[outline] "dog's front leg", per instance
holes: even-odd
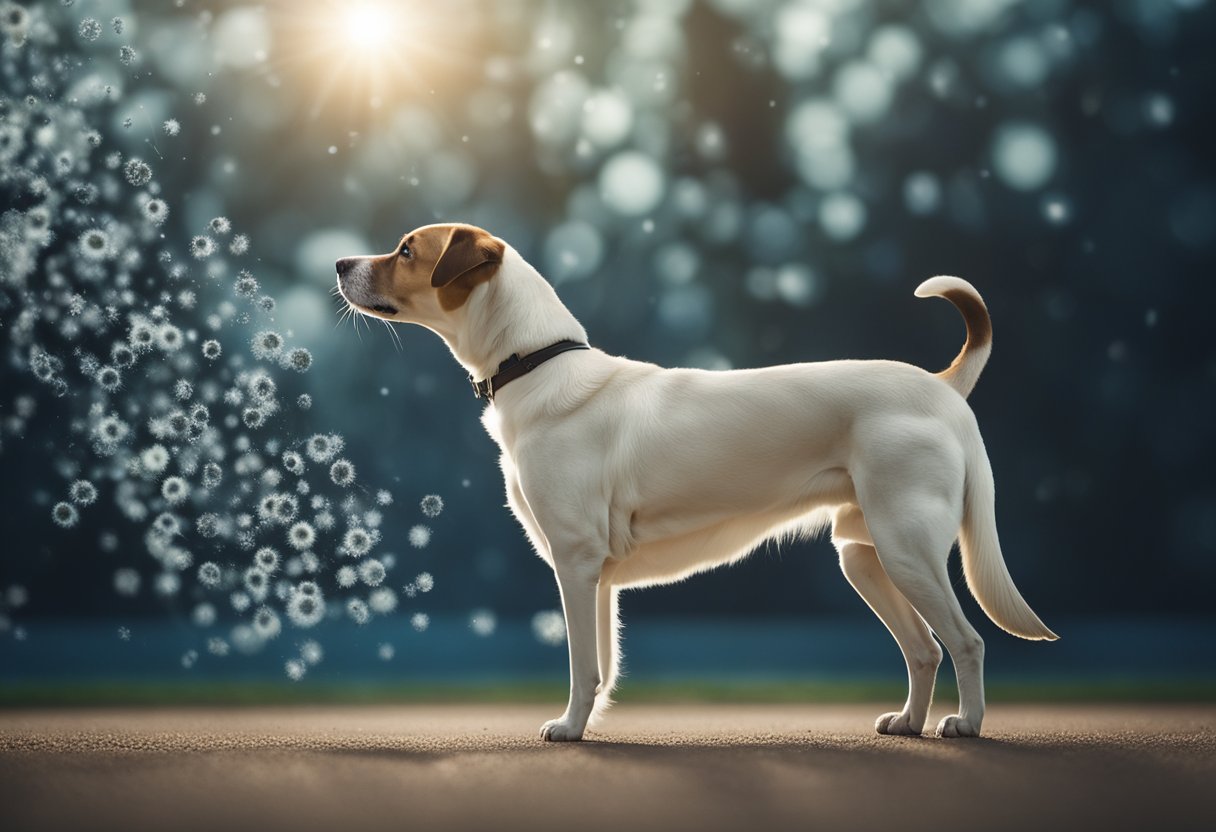
[[[555,570],[563,604],[568,638],[570,670],[570,692],[568,706],[562,717],[546,722],[541,729],[541,736],[548,741],[580,741],[595,702],[596,691],[600,681],[599,676],[596,625],[597,586],[602,568],[602,559],[589,554],[562,552],[555,551]]]

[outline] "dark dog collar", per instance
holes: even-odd
[[[496,373],[488,379],[477,381],[470,373],[469,378],[476,398],[492,401],[498,390],[508,383],[530,372],[557,355],[567,351],[591,349],[588,344],[571,340],[563,340],[523,356],[512,354],[500,364]]]

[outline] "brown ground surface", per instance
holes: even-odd
[[[855,829],[1075,830],[1216,828],[1216,706],[994,706],[990,707],[982,740],[878,737],[872,733],[873,706],[619,705],[584,744],[540,743],[535,731],[556,710],[553,706],[489,705],[362,707],[0,711],[0,825],[5,829],[292,829],[678,830]]]

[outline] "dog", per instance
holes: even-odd
[[[1006,632],[1032,641],[1057,639],[1025,602],[1006,569],[995,525],[993,474],[974,414],[966,402],[990,354],[992,331],[986,305],[971,284],[957,277],[936,276],[918,286],[917,297],[945,297],[961,311],[967,330],[965,345],[948,369],[935,374],[902,362],[843,360],[724,371],[664,368],[589,348],[586,332],[546,280],[511,246],[478,226],[436,223],[413,230],[388,254],[342,258],[336,262],[338,289],[348,305],[365,315],[423,326],[441,337],[467,372],[476,396],[488,402],[481,421],[499,446],[508,504],[538,554],[554,570],[563,605],[569,645],[570,691],[566,712],[539,729],[545,741],[577,741],[608,706],[619,670],[618,591],[673,582],[744,557],[764,541],[818,533],[829,525],[844,575],[896,639],[906,661],[910,692],[902,711],[880,715],[874,727],[880,735],[921,735],[943,653],[934,636],[949,650],[956,672],[961,708],[937,725],[938,737],[978,737],[984,716],[983,640],[965,617],[950,582],[946,560],[958,540],[967,584],[988,617]]]

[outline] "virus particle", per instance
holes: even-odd
[[[348,615],[356,624],[363,625],[369,621],[371,616],[370,610],[365,602],[357,598],[353,598],[348,601],[346,605],[346,610]]]
[[[281,621],[277,613],[271,608],[267,606],[262,606],[255,613],[252,620],[252,625],[256,634],[263,639],[268,640],[276,637],[280,634],[282,627]]]
[[[172,476],[165,479],[162,485],[161,494],[169,505],[179,505],[185,501],[189,496],[190,492],[190,486],[182,477],[176,476]]]
[[[162,350],[166,352],[174,351],[180,348],[183,343],[183,337],[180,329],[173,325],[166,323],[157,329],[156,334],[156,345]]]
[[[177,517],[170,513],[166,512],[162,512],[153,520],[153,529],[162,539],[167,540],[178,534],[181,530],[181,524]]]
[[[487,609],[479,609],[474,611],[470,614],[469,621],[469,626],[475,635],[482,637],[487,637],[493,635],[497,626],[497,619],[495,614],[491,611]]]
[[[265,360],[275,357],[281,352],[284,342],[282,336],[275,331],[267,330],[255,334],[251,342],[251,350],[255,358]]]
[[[333,457],[336,452],[334,448],[334,444],[329,436],[322,434],[315,434],[307,440],[305,447],[307,455],[315,462],[320,463],[326,462]]]
[[[205,259],[211,256],[215,250],[215,245],[214,241],[211,237],[204,235],[197,235],[192,238],[189,246],[191,255],[197,259]]]
[[[81,38],[87,41],[92,42],[96,41],[101,35],[103,31],[102,24],[96,18],[88,17],[79,22],[78,33]]]
[[[141,468],[145,471],[152,474],[158,474],[164,471],[168,464],[169,460],[169,455],[167,450],[163,445],[155,444],[141,452],[139,459]]]
[[[324,656],[324,652],[322,647],[318,642],[311,640],[307,640],[300,645],[300,656],[303,661],[310,665],[315,665],[321,662]]]
[[[540,611],[535,614],[531,621],[531,626],[534,637],[543,644],[558,646],[564,643],[567,637],[564,617],[560,611]]]
[[[430,620],[429,616],[425,613],[419,612],[411,616],[411,626],[418,632],[424,632],[429,628]]]
[[[79,513],[75,506],[67,502],[59,502],[53,507],[51,515],[54,522],[58,525],[64,528],[70,528],[76,525],[79,519]]]
[[[102,366],[97,371],[95,377],[98,385],[108,392],[116,392],[121,386],[122,376],[117,368],[110,366]]]
[[[390,614],[397,608],[398,600],[396,593],[391,589],[387,587],[379,587],[370,593],[368,599],[368,604],[372,611],[378,614]]]
[[[137,158],[131,158],[126,163],[124,167],[124,175],[129,184],[135,187],[144,187],[151,181],[152,175],[152,170],[146,163]]]
[[[304,582],[293,590],[287,604],[287,615],[292,624],[298,627],[307,628],[314,626],[324,619],[326,608],[325,602],[315,583],[309,582]],[[306,591],[306,587],[311,587],[311,591]]]
[[[419,549],[424,548],[430,543],[432,532],[430,528],[424,525],[419,524],[410,528],[408,535],[408,539],[411,546]]]
[[[298,475],[303,473],[305,469],[303,457],[298,453],[294,451],[286,451],[282,457],[283,467],[290,473]]]
[[[82,234],[79,239],[79,249],[82,257],[90,261],[97,262],[107,259],[111,253],[109,237],[105,232],[99,229],[89,229]]]
[[[292,681],[299,681],[304,678],[307,672],[307,665],[302,659],[289,659],[284,666],[285,672],[288,678]]]
[[[93,483],[87,480],[81,479],[72,483],[69,489],[69,496],[71,501],[81,506],[87,506],[92,504],[97,500],[98,492]]]
[[[330,468],[330,478],[332,482],[340,487],[348,487],[354,483],[355,479],[355,466],[349,460],[341,459],[332,464]]]
[[[252,274],[247,271],[242,270],[238,275],[237,279],[234,284],[234,290],[236,294],[242,297],[250,298],[257,295],[260,287],[258,281]]]
[[[220,585],[222,578],[222,573],[220,568],[215,562],[206,562],[201,564],[198,570],[198,579],[201,584],[208,588],[215,588]]]
[[[207,488],[214,488],[221,482],[223,475],[222,468],[216,463],[212,462],[206,464],[203,468],[203,475],[202,479],[203,485]]]
[[[341,588],[348,588],[354,586],[358,579],[357,571],[352,566],[343,566],[338,569],[335,575],[336,581]]]
[[[373,544],[372,536],[364,529],[356,527],[347,530],[344,535],[340,550],[348,557],[361,557],[369,553]]]
[[[421,501],[420,508],[423,514],[430,518],[436,517],[442,512],[444,505],[442,498],[433,494],[425,496]]]
[[[289,369],[301,373],[305,372],[311,367],[313,359],[311,353],[308,349],[301,347],[296,347],[286,352],[280,361],[281,366],[285,369]]]
[[[374,587],[380,585],[386,577],[386,571],[382,562],[374,558],[370,558],[360,563],[358,569],[360,578],[364,584]]]
[[[290,546],[297,550],[302,551],[310,549],[314,544],[316,540],[316,532],[312,525],[304,521],[300,521],[291,526],[288,533],[288,541]]]
[[[278,552],[272,547],[267,546],[259,548],[254,557],[254,562],[257,567],[267,575],[271,575],[279,569],[280,559]]]
[[[124,368],[132,366],[135,361],[135,353],[128,345],[116,341],[111,347],[110,353],[113,364],[119,367]]]
[[[270,376],[260,372],[251,377],[249,384],[249,388],[250,392],[254,398],[261,402],[269,402],[274,396],[277,388],[275,383]]]
[[[179,135],[181,130],[181,123],[173,118],[163,121],[162,128],[165,134],[170,137],[175,137]]]
[[[206,601],[195,606],[191,614],[191,619],[195,626],[202,628],[212,627],[215,623],[217,618],[217,612],[214,605]]]
[[[113,585],[116,592],[120,595],[128,597],[136,595],[139,591],[141,584],[141,578],[139,574],[136,570],[129,568],[121,568],[115,571],[113,578]]]
[[[128,334],[128,344],[137,353],[147,352],[156,342],[156,333],[147,321],[138,320],[132,324]]]
[[[252,598],[256,600],[260,600],[266,596],[269,588],[269,578],[267,574],[255,566],[249,568],[244,572],[243,579],[244,586]]]

